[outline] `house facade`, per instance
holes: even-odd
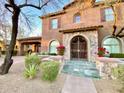
[[[41,51],[41,39],[43,38],[36,36],[38,37],[29,37],[17,39],[16,42],[14,49],[14,55],[21,55],[19,56],[27,54],[29,52],[36,53],[40,53]],[[2,52],[2,54],[5,54],[6,48],[8,48],[9,44],[7,45],[5,45],[1,40],[0,43],[0,52]]]
[[[1,40],[0,43],[0,51],[2,51],[6,48],[4,48],[5,46]]]
[[[59,45],[64,45],[65,47],[65,53],[64,55],[65,59],[86,59],[90,61],[93,61],[98,51],[98,47],[103,47],[107,49],[110,53],[124,53],[124,38],[115,38],[111,37],[113,30],[114,17],[114,13],[111,7],[104,5],[103,0],[97,0],[94,2],[89,2],[89,0],[86,1],[84,5],[84,2],[80,2],[79,0],[74,0],[74,1],[64,7],[63,10],[55,13],[51,13],[43,16],[41,17],[42,21],[42,39],[41,44],[42,42],[41,50],[42,52],[57,53],[56,47]],[[122,1],[121,3],[115,6],[117,17],[117,25],[118,29],[121,29],[124,25],[124,14],[123,10],[124,8],[124,4]]]
[[[34,53],[40,53],[41,49],[41,39],[43,38],[39,37],[26,37],[28,38],[23,38],[17,39],[15,49],[16,50],[18,51],[18,55],[24,55],[28,53],[30,51]]]

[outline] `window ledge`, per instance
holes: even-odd
[[[109,21],[101,21],[104,23],[113,23],[115,21],[113,20]]]

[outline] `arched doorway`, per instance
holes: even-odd
[[[70,46],[71,51],[70,49],[71,60],[72,59],[87,59],[87,43],[85,38],[81,36],[74,36],[76,37],[72,38]]]

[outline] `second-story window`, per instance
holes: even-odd
[[[114,13],[112,9],[113,8],[104,8],[102,9],[101,10],[101,21],[104,21],[102,22],[107,21],[113,21],[114,19]]]
[[[80,14],[76,14],[75,16],[74,14],[74,23],[80,23],[81,19],[81,18]]]
[[[51,22],[51,28],[53,29],[57,29],[58,27],[58,19],[52,19]]]
[[[114,13],[112,9],[113,8],[106,8],[105,11],[105,21],[113,21],[114,19]]]

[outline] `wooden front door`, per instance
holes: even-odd
[[[71,59],[87,59],[87,43],[84,37],[80,36],[78,36],[74,37],[71,41],[71,47],[70,45],[71,49]]]

